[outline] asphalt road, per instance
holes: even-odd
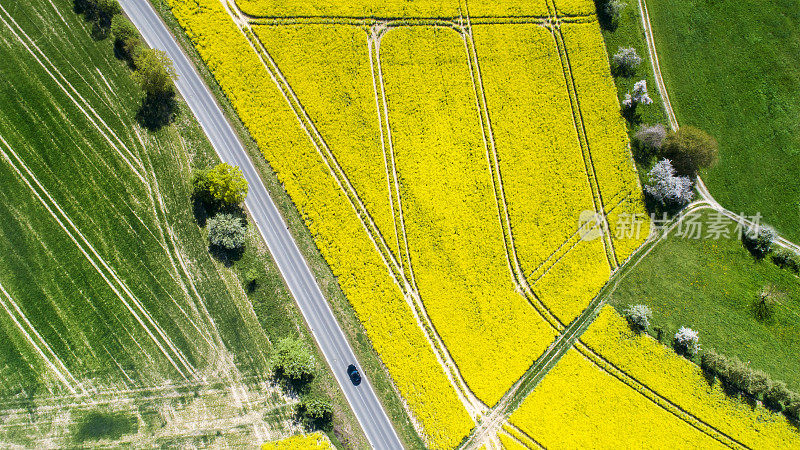
[[[239,166],[249,184],[249,192],[245,203],[301,311],[371,445],[380,449],[392,449],[403,448],[400,441],[363,370],[362,383],[357,387],[352,385],[346,372],[347,365],[353,363],[360,368],[356,358],[307,264],[288,230],[287,226],[275,205],[241,143],[210,92],[188,58],[147,0],[120,0],[123,9],[151,47],[166,51],[174,63],[178,78],[176,84],[179,91],[196,117],[222,161]]]

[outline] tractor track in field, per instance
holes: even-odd
[[[477,102],[485,145],[487,149],[487,159],[498,206],[498,216],[507,246],[507,262],[515,280],[522,278],[517,282],[519,288],[524,292],[541,316],[560,334],[551,346],[512,387],[504,397],[509,403],[502,405],[503,399],[483,417],[479,424],[462,447],[468,447],[473,444],[484,444],[505,423],[511,411],[499,414],[495,413],[505,407],[513,407],[510,401],[521,402],[543,377],[569,348],[575,347],[581,349],[581,353],[601,369],[623,382],[662,408],[693,426],[700,431],[721,442],[731,446],[743,445],[731,437],[693,415],[638,381],[633,377],[615,366],[609,368],[609,362],[591,348],[582,343],[579,339],[580,335],[589,326],[596,315],[604,304],[603,292],[610,286],[615,286],[619,281],[620,268],[611,240],[611,234],[607,224],[606,216],[630,196],[625,196],[610,209],[606,210],[596,177],[594,164],[592,160],[581,112],[567,51],[559,26],[562,23],[578,23],[595,21],[589,16],[558,17],[555,12],[555,7],[553,4],[553,15],[548,17],[506,18],[467,18],[468,23],[466,29],[463,24],[463,18],[446,19],[438,18],[430,18],[410,20],[377,20],[369,18],[313,17],[273,18],[246,16],[240,13],[240,18],[247,17],[242,21],[255,25],[285,25],[310,24],[368,25],[381,28],[380,34],[393,27],[402,26],[438,26],[454,28],[461,34],[465,44],[469,65]],[[603,229],[604,245],[609,264],[612,271],[612,277],[601,292],[579,316],[576,320],[566,327],[535,294],[531,287],[527,285],[526,277],[519,267],[519,262],[515,255],[514,242],[507,210],[502,183],[497,162],[497,156],[488,115],[488,108],[485,104],[485,95],[480,78],[479,68],[474,66],[477,62],[477,55],[472,38],[471,27],[473,23],[477,24],[494,23],[532,23],[550,28],[560,55],[570,98],[583,155],[587,167],[586,174],[592,191],[595,204],[595,211],[604,218]],[[384,161],[388,173],[387,177],[391,190],[393,172],[395,178],[394,185],[399,204],[399,188],[396,177],[397,175],[393,160],[394,159],[390,134],[385,94],[380,78],[381,91],[379,96],[376,85],[376,102],[382,96],[384,109],[382,115],[378,104],[378,115],[381,122],[386,121],[386,133],[391,156],[387,156],[383,124],[381,128],[381,136],[384,147]],[[401,262],[399,272],[405,274],[404,266],[408,266],[408,270],[411,280],[404,279],[405,283],[415,287],[410,263],[410,254],[407,247],[408,241],[405,235],[405,228],[400,218],[401,226],[397,225],[398,219],[395,215],[396,234],[399,240],[403,235],[403,241],[406,246],[406,255],[409,259],[409,263],[405,265]],[[639,254],[631,257],[625,266],[635,267],[639,260],[651,250],[653,242],[648,241],[637,250]],[[370,56],[373,48],[378,54],[375,58],[379,61],[379,42],[380,36],[376,36],[374,48],[370,43]],[[570,252],[567,251],[548,266],[552,268],[565,255]],[[567,240],[547,259],[549,260],[565,245],[573,238]],[[439,352],[446,352],[446,346],[434,352],[439,359]],[[426,327],[417,316],[418,324],[424,331]],[[556,26],[550,26],[554,17],[558,20]],[[375,80],[375,69],[373,66],[373,83],[378,84]],[[375,243],[375,236],[367,230],[371,238]],[[708,202],[708,206],[716,209],[713,202]],[[620,194],[616,193],[612,200],[616,201]],[[394,212],[394,207],[393,198],[389,200]],[[439,346],[429,342],[434,349]],[[536,270],[545,265],[545,260]],[[377,72],[382,76],[379,65]],[[423,312],[425,307],[419,301]],[[309,116],[308,122],[314,125]],[[535,443],[531,436],[526,437]],[[604,360],[607,364],[597,363]],[[417,307],[413,307],[416,316]],[[540,370],[531,370],[538,366]],[[641,391],[649,391],[649,395]],[[380,253],[385,253],[378,248]],[[427,336],[431,331],[426,331]],[[663,239],[663,235],[657,239]],[[401,247],[400,253],[404,252]],[[400,286],[399,280],[395,278]],[[288,87],[288,82],[284,81]],[[402,208],[398,206],[402,213]]]
[[[369,37],[374,48],[376,73],[378,79],[375,86],[380,88],[380,96],[385,120],[381,123],[382,134],[384,125],[390,152],[391,174],[386,174],[394,183],[394,191],[397,198],[397,215],[400,219],[398,236],[402,236],[404,251],[410,279],[405,281],[413,288],[404,294],[411,311],[449,381],[460,399],[462,404],[474,422],[489,408],[472,392],[468,386],[457,364],[447,348],[432,321],[422,300],[415,280],[403,211],[393,142],[391,138],[391,130],[388,111],[388,102],[383,77],[380,54],[380,41],[386,28],[378,24]]]
[[[144,167],[140,159],[136,157],[105,122],[102,118],[70,83],[44,53],[16,22],[0,3],[0,11],[7,17],[9,21],[0,16],[2,22],[33,57],[53,80],[92,124],[108,143],[126,163],[131,170],[143,183],[147,183],[142,174]]]
[[[17,162],[11,159],[5,151],[0,146],[0,155],[18,175],[80,251],[132,315],[179,374],[185,378],[196,377],[196,371],[194,367],[160,327],[141,302],[136,297],[80,231],[69,217],[17,155],[1,135],[0,141]],[[49,202],[43,198],[48,197]],[[23,175],[23,169],[27,175]]]

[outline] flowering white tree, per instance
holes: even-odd
[[[699,339],[699,333],[696,331],[686,327],[681,327],[675,335],[675,348],[681,353],[691,356],[695,355],[700,350]]]
[[[635,70],[642,62],[641,58],[633,47],[620,47],[617,52],[613,55],[612,60],[615,67],[624,75],[632,74]]]
[[[665,206],[683,206],[691,201],[694,195],[693,188],[693,182],[689,177],[683,176],[677,176],[671,162],[667,159],[663,159],[657,162],[648,174],[649,179],[647,184],[644,188],[645,192]]]
[[[664,125],[660,124],[652,125],[642,125],[635,135],[635,139],[644,146],[649,149],[656,150],[660,149],[667,135]]]
[[[635,331],[640,332],[647,330],[650,325],[650,320],[652,317],[652,313],[649,307],[646,305],[638,304],[640,305],[633,305],[624,311],[626,318],[631,326]]]
[[[625,108],[633,110],[640,104],[645,105],[649,105],[654,101],[649,97],[646,80],[642,79],[634,84],[632,92],[626,93],[626,97],[623,101],[623,105]]]

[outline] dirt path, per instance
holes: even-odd
[[[672,107],[666,87],[662,76],[648,11],[645,0],[638,0],[641,18],[647,44],[648,51],[654,76],[670,126],[672,130],[677,130],[679,126],[676,116]],[[725,208],[718,202],[713,197],[701,178],[698,175],[696,184],[697,190],[701,198],[713,209],[721,213],[732,220],[749,228],[759,225],[754,223],[750,220]],[[794,251],[800,253],[800,246],[779,236],[775,238],[775,243],[780,246]]]

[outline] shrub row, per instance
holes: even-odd
[[[756,400],[761,399],[766,407],[778,412],[783,411],[789,418],[797,420],[800,412],[800,394],[791,391],[784,382],[772,380],[770,376],[761,370],[754,369],[735,357],[730,357],[717,353],[713,349],[704,353],[701,358],[701,367],[705,373],[718,378],[723,382],[727,392],[734,394],[744,394]]]

